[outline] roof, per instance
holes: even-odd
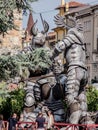
[[[30,36],[31,34],[31,27],[33,26],[34,22],[33,17],[31,12],[30,12],[27,25],[26,31],[27,31]]]
[[[79,12],[79,11],[92,7],[90,5],[87,5],[83,6],[75,8],[70,9],[70,11],[65,13],[65,15],[67,15]]]
[[[98,11],[98,4],[94,5],[88,5],[90,4],[80,7],[72,9],[68,12],[65,13],[65,16],[68,15],[72,14],[70,15],[77,13],[78,13],[77,17],[82,16],[87,16],[87,14],[91,14],[92,11],[97,9]]]
[[[70,1],[72,2],[69,2],[69,7],[78,7],[85,6],[85,4],[74,1]]]
[[[86,4],[80,3],[81,2],[71,1],[69,3],[69,8],[75,8],[83,6],[87,5]],[[56,8],[57,9],[64,8],[66,4],[65,2],[65,5],[61,5]]]

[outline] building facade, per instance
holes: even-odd
[[[78,17],[83,24],[84,30],[84,40],[86,45],[87,51],[87,63],[89,75],[89,83],[91,83],[93,79],[94,80],[98,80],[98,5],[91,5],[93,6],[89,6],[84,9],[81,9],[78,13]]]

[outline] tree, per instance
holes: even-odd
[[[0,106],[0,111],[4,116],[7,121],[8,117],[10,117],[10,115],[14,112],[16,112],[19,116],[22,110],[23,112],[24,102],[25,93],[24,89],[19,89],[11,92],[9,92],[9,96],[8,96],[5,98],[3,100]]]
[[[95,111],[97,111],[98,109],[98,90],[94,89],[96,88],[92,86],[90,86],[87,91],[87,99],[88,109],[90,112]]]
[[[6,33],[8,29],[10,29],[14,28],[15,30],[14,19],[13,11],[16,9],[19,11],[22,9],[24,13],[27,9],[31,10],[30,3],[30,2],[34,2],[36,0],[0,0],[0,34],[3,34],[3,36],[5,32]]]
[[[32,75],[37,74],[41,73],[39,74],[45,73],[43,72],[51,68],[52,63],[50,59],[46,49],[44,48],[38,48],[34,50],[33,50],[30,52],[25,54],[19,53],[16,55],[10,56],[12,55],[1,55],[0,58],[0,80],[8,80],[8,79],[21,76],[23,79],[28,78],[29,74],[28,75],[28,70],[34,74]]]

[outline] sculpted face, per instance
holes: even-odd
[[[40,31],[39,33],[38,28],[36,28],[37,21],[34,23],[31,29],[31,34],[33,35],[32,44],[36,46],[36,45],[43,46],[45,43],[45,35],[48,31],[49,29],[49,25],[45,20],[43,22],[44,26],[44,31]]]
[[[33,37],[33,44],[43,46],[45,43],[45,35],[43,34],[44,33],[38,32],[36,36]]]

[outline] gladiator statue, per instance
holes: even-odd
[[[25,100],[24,105],[25,105],[23,113],[24,119],[24,121],[30,121],[28,122],[35,121],[36,117],[39,112],[43,110],[43,106],[44,107],[46,111],[51,110],[53,113],[55,121],[61,122],[59,121],[65,121],[65,115],[64,106],[61,100],[62,99],[64,99],[64,93],[66,86],[66,78],[65,74],[61,74],[62,70],[63,72],[62,65],[56,62],[55,62],[53,66],[53,73],[48,71],[46,71],[50,73],[47,73],[47,74],[35,77],[32,77],[32,79],[26,82],[25,90],[26,92]],[[31,29],[32,35],[33,35],[32,42],[31,46],[33,49],[43,47],[46,49],[45,44],[45,33],[48,31],[49,27],[48,23],[44,21],[45,26],[44,31],[40,32],[38,30],[36,27],[36,21],[34,24]],[[57,75],[58,80],[54,77]],[[49,49],[47,49],[47,53],[49,53]],[[58,82],[56,81],[60,81]]]
[[[65,116],[64,105],[62,101],[62,99],[64,99],[65,95],[64,97],[66,86],[66,75],[61,73],[60,74],[61,65],[60,67],[56,65],[55,70],[54,69],[55,73],[56,74],[60,73],[56,79],[55,75],[52,72],[47,74],[36,77],[35,81],[33,80],[27,82],[25,89],[26,91],[25,102],[24,117],[25,121],[35,121],[36,117],[39,112],[43,110],[43,106],[45,109],[45,111],[51,110],[54,116],[55,121],[58,122],[65,122]],[[59,71],[56,70],[56,66],[58,70],[59,68]]]
[[[90,117],[90,116],[87,112],[87,104],[86,99],[85,86],[87,85],[88,77],[86,63],[85,64],[86,58],[86,54],[84,40],[83,31],[83,27],[81,23],[79,21],[72,17],[68,17],[65,21],[65,18],[66,17],[57,15],[56,17],[55,15],[55,24],[56,22],[57,26],[61,26],[65,27],[68,31],[67,34],[64,39],[56,44],[52,54],[52,59],[55,59],[60,53],[64,52],[64,56],[66,60],[67,68],[67,90],[65,98],[67,104],[70,111],[69,118],[69,123],[74,124],[79,124],[80,119],[85,118],[85,123],[88,124],[92,124],[93,122]],[[83,121],[82,123],[84,123]]]
[[[59,77],[54,77],[56,76],[52,73],[48,74],[40,78],[37,82],[39,84],[40,88],[41,96],[41,100],[43,104],[42,108],[43,106],[47,106],[48,109],[52,111],[54,118],[55,122],[65,122],[65,114],[64,105],[62,101],[64,98],[64,92],[66,88],[66,76],[65,74],[61,74],[61,73],[57,76]],[[60,68],[56,67],[59,69],[59,73],[61,68],[59,67]],[[54,71],[56,72],[58,71],[55,71],[56,69]]]
[[[40,102],[41,97],[40,92],[40,90],[38,84],[36,83],[36,79],[35,77],[33,78],[32,76],[32,80],[27,80],[25,84],[25,87],[24,87],[26,95],[25,94],[24,106],[23,117],[24,121],[34,122],[38,113],[39,110],[37,109],[35,110],[37,111],[33,112],[36,107],[36,102]],[[33,53],[31,52],[37,48],[45,47],[44,46],[46,41],[45,38],[46,37],[45,33],[48,32],[49,28],[49,27],[48,23],[44,20],[44,30],[42,31],[38,31],[38,28],[36,27],[37,21],[35,22],[31,28],[32,40],[30,46],[23,49],[22,52],[23,53]],[[28,76],[29,79],[30,75],[30,73]]]

